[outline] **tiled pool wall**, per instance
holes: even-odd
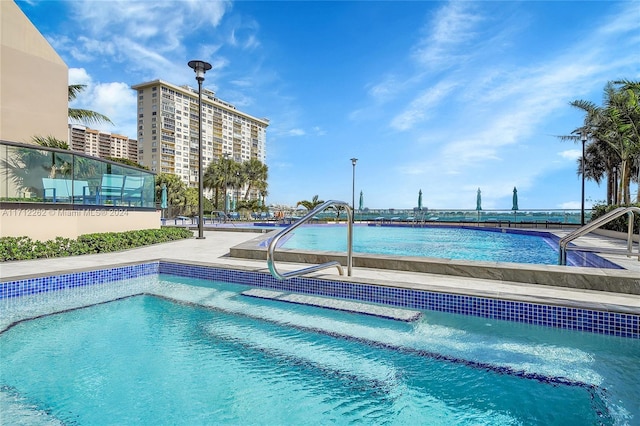
[[[159,262],[150,262],[150,263],[131,265],[113,268],[97,270],[84,271],[58,275],[37,277],[21,280],[4,282],[0,283],[0,299],[24,296],[65,289],[105,283],[139,277],[149,275],[158,274],[159,268]]]
[[[230,282],[291,292],[354,299],[363,301],[424,310],[431,310],[503,320],[624,337],[640,338],[640,315],[611,312],[496,299],[381,286],[377,285],[298,277],[280,282],[270,275],[264,273],[233,270],[163,262],[160,265],[160,273],[187,277]]]
[[[265,273],[168,262],[152,262],[137,265],[43,277],[0,283],[0,298],[25,296],[44,292],[116,281],[150,275],[162,274],[220,281],[291,292],[350,299],[416,309],[430,310],[488,318],[631,338],[640,338],[640,315],[503,300],[473,296],[460,295],[366,284],[298,277],[282,282]]]

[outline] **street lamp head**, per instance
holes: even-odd
[[[355,166],[357,161],[359,160],[356,158],[351,158],[352,165]]]
[[[583,143],[587,141],[587,134],[586,132],[582,132],[581,135],[581,140]]]
[[[192,68],[196,72],[196,81],[203,81],[205,73],[213,67],[210,63],[198,60],[193,60],[188,62],[188,66]]]

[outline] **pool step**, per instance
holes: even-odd
[[[415,321],[421,317],[421,312],[410,310],[356,302],[308,295],[287,293],[262,289],[252,289],[241,292],[242,295],[257,298],[282,301],[286,302],[351,312],[364,314],[407,322]]]

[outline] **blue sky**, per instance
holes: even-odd
[[[203,85],[250,115],[271,119],[267,134],[267,163],[269,167],[269,204],[291,204],[314,197],[351,201],[352,191],[352,157],[357,157],[355,192],[363,192],[366,208],[411,208],[417,206],[418,190],[422,190],[425,207],[440,209],[475,209],[477,188],[481,188],[483,209],[510,209],[513,187],[518,187],[520,209],[580,208],[581,182],[576,172],[581,146],[557,139],[582,125],[583,114],[569,106],[571,100],[584,99],[601,104],[604,85],[612,79],[640,79],[640,1],[472,1],[466,2],[402,1],[169,1],[32,0],[16,2],[69,66],[69,82],[87,84],[87,89],[73,106],[93,109],[109,116],[116,125],[99,128],[136,138],[136,96],[129,86],[154,79],[198,87],[187,61],[198,58],[214,64]],[[587,205],[605,198],[605,188],[588,182],[586,188]]]

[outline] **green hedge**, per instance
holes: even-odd
[[[20,260],[61,257],[85,254],[104,253],[122,250],[159,243],[188,238],[193,236],[192,232],[185,228],[168,228],[141,230],[122,232],[99,233],[82,235],[75,239],[59,237],[45,242],[34,240],[28,237],[0,237],[0,261]]]
[[[603,229],[627,233],[628,229],[628,215],[624,215],[602,226]],[[617,205],[609,205],[599,204],[593,206],[591,220],[592,221],[600,217],[621,206]],[[635,214],[634,225],[634,233],[638,233],[640,229],[640,214]],[[640,204],[630,204],[629,207],[640,207]]]

